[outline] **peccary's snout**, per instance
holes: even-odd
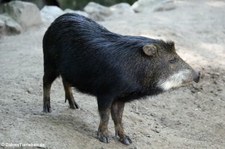
[[[195,72],[193,79],[196,83],[198,83],[200,79],[201,74],[198,70],[197,72]]]

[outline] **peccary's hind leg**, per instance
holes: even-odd
[[[75,102],[72,92],[70,84],[63,79],[63,83],[65,92],[65,103],[67,99],[69,101],[69,105],[71,109],[78,109],[79,107],[77,103]]]
[[[126,135],[125,134],[122,122],[122,118],[124,109],[125,103],[120,101],[114,101],[111,108],[111,112],[112,118],[114,122],[115,128],[115,132],[116,136],[119,136],[119,140],[124,144],[128,145],[132,143],[131,139]]]
[[[50,97],[50,91],[52,83],[56,78],[57,77],[57,73],[56,73],[53,71],[47,70],[47,72],[45,67],[45,70],[43,78],[43,112],[51,112]]]

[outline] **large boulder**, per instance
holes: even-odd
[[[84,8],[84,11],[89,15],[91,19],[98,21],[102,21],[115,16],[123,15],[127,15],[134,14],[134,11],[131,6],[127,3],[122,3],[116,4],[110,7],[103,6],[99,4],[93,2],[89,2]]]
[[[69,9],[65,9],[64,12],[67,13],[74,13],[85,16],[85,17],[89,17],[89,14],[83,11],[75,10]]]
[[[56,18],[65,13],[63,10],[56,6],[46,6],[42,8],[41,11],[42,20],[45,22],[53,22]]]
[[[110,9],[113,13],[113,15],[123,15],[126,14],[124,15],[133,14],[135,13],[130,4],[126,3],[118,3],[120,4],[116,4],[110,7]]]
[[[112,13],[112,11],[107,7],[106,7],[94,2],[90,2],[84,7],[84,11],[88,13],[91,19],[92,18],[94,20],[99,21],[103,21],[105,18],[106,17],[110,16]]]
[[[132,6],[132,7],[135,12],[144,12],[161,11],[168,11],[176,8],[174,1],[175,0],[139,0],[135,2]]]
[[[24,28],[30,27],[31,26],[40,24],[42,21],[41,22],[41,17],[40,12],[37,6],[34,4],[28,2],[16,1],[11,1],[11,2],[4,4],[2,10],[3,8],[3,12],[6,13],[22,26]]]
[[[19,23],[18,23],[13,19],[6,14],[1,14],[0,17],[0,36],[3,35],[13,35],[21,33],[23,30]]]

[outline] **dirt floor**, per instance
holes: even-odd
[[[52,101],[52,113],[46,114],[42,112],[42,82],[43,68],[42,37],[48,26],[48,24],[32,28],[22,34],[15,36],[6,36],[0,39],[0,144],[0,148],[4,148],[5,144],[32,143],[43,144],[46,146],[37,145],[37,148],[64,149],[112,149],[127,148],[131,149],[166,148],[194,148],[198,149],[203,148],[221,149],[225,148],[225,34],[225,2],[221,0],[190,1],[181,0],[175,2],[176,8],[170,11],[163,11],[134,14],[136,15],[115,17],[100,23],[110,30],[121,34],[140,35],[156,38],[160,38],[175,41],[178,52],[182,58],[195,68],[201,70],[202,76],[200,83],[187,86],[152,97],[142,100],[132,102],[126,104],[124,115],[124,124],[126,132],[134,142],[129,146],[125,146],[113,138],[114,132],[114,127],[111,119],[109,127],[112,141],[108,144],[101,143],[96,138],[96,131],[99,123],[99,119],[95,97],[88,96],[74,91],[74,95],[81,108],[78,110],[72,110],[68,108],[68,103],[64,103],[64,92],[60,77],[53,84],[51,97]]]

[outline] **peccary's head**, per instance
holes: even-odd
[[[154,87],[155,86],[165,91],[174,88],[181,86],[182,86],[193,81],[198,82],[200,77],[200,73],[196,71],[185,62],[179,56],[176,52],[174,42],[170,41],[166,42],[162,41],[158,41],[150,44],[145,45],[142,50],[149,62],[151,66],[146,75],[150,74],[150,76],[152,80],[148,83],[154,83]],[[149,81],[150,78],[145,78]]]

